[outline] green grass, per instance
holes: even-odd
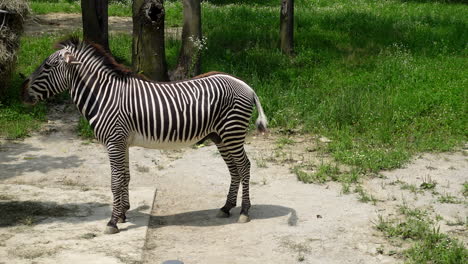
[[[40,0],[30,0],[29,3],[30,7],[34,14],[42,14],[62,12],[63,13],[79,13],[81,12],[80,1],[55,0],[44,1]]]
[[[361,185],[356,185],[355,188],[354,192],[358,194],[358,201],[365,203],[370,202],[372,202],[373,205],[377,205],[376,204],[378,200],[372,195],[369,195],[362,187]]]
[[[314,164],[306,164],[304,165],[299,165],[295,166],[290,170],[296,175],[299,180],[305,183],[324,183],[330,180],[338,181],[341,174],[340,173],[339,169],[335,163],[335,165],[327,164],[322,164],[316,168]]]
[[[386,219],[380,216],[376,225],[376,229],[383,232],[389,239],[401,239],[410,243],[409,249],[403,251],[403,255],[408,263],[430,263],[447,264],[466,263],[468,260],[468,250],[464,247],[463,243],[440,232],[436,225],[435,221],[430,218],[427,212],[422,210],[408,207],[404,205],[399,208],[402,215],[402,219]]]
[[[427,179],[423,179],[423,182],[421,183],[419,188],[422,190],[434,190],[437,185],[437,182],[433,180],[429,177]]]
[[[458,198],[449,194],[445,193],[440,196],[439,197],[437,201],[441,203],[458,204],[462,203],[461,202]]]
[[[19,51],[17,68],[12,78],[12,83],[5,96],[0,99],[0,138],[6,138],[10,139],[19,138],[27,136],[29,132],[39,128],[41,122],[45,121],[45,117],[47,109],[45,103],[40,103],[33,107],[23,105],[20,100],[21,85],[25,76],[31,74],[35,69],[46,57],[52,53],[52,43],[55,41],[53,37],[47,36],[39,38],[23,37],[21,40],[21,47]]]
[[[468,182],[464,182],[462,185],[462,191],[461,191],[463,195],[463,196],[467,197],[468,195]]]
[[[81,7],[80,0],[30,0],[30,7],[34,14],[61,13],[81,13]],[[108,16],[132,16],[131,1],[109,1]]]
[[[281,137],[276,140],[276,146],[278,149],[282,149],[283,147],[287,145],[291,145],[295,144],[295,141],[292,139],[288,137]]]
[[[80,117],[79,120],[77,129],[78,131],[78,135],[83,138],[86,139],[93,139],[94,137],[94,133],[89,123],[82,117]]]
[[[423,192],[414,184],[403,183],[400,185],[400,189],[403,190],[407,190],[411,192],[416,194],[417,193]]]
[[[285,57],[276,50],[277,30],[277,9],[268,7],[225,6],[221,8],[213,6],[204,11],[205,27],[211,29],[205,34],[208,38],[208,55],[204,64],[206,71],[215,69],[230,72],[247,80],[259,94],[272,126],[288,128],[299,128],[305,131],[321,133],[334,140],[329,144],[329,150],[337,160],[372,171],[394,168],[402,165],[413,153],[421,151],[442,151],[451,149],[466,138],[466,109],[463,101],[466,82],[466,44],[467,7],[459,5],[443,5],[431,3],[403,3],[396,1],[356,1],[344,4],[340,1],[302,1],[297,3],[296,56],[292,58]]]
[[[23,106],[19,103],[15,102],[7,105],[0,105],[0,137],[10,139],[21,138],[27,136],[30,131],[33,131],[39,128],[41,123],[45,121],[45,117],[46,107],[42,104],[35,108],[28,108]]]

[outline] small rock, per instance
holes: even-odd
[[[319,140],[320,141],[324,143],[329,143],[333,141],[325,137],[320,137]]]

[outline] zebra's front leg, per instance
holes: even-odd
[[[104,232],[107,234],[113,234],[119,232],[117,225],[120,217],[124,214],[122,197],[122,193],[123,185],[125,181],[125,158],[127,150],[127,146],[115,145],[108,146],[108,151],[111,168],[111,188],[113,196],[113,206],[111,218],[107,224],[106,228]]]
[[[125,223],[126,221],[126,212],[130,209],[129,194],[129,183],[130,179],[129,160],[129,152],[127,147],[125,155],[125,172],[123,181],[122,185],[121,196],[121,201],[122,213],[119,218],[118,221],[120,223]]]

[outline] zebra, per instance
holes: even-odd
[[[258,117],[255,124],[259,132],[266,132],[267,120],[258,97],[252,88],[240,79],[221,72],[210,72],[187,80],[161,83],[150,81],[119,64],[101,46],[72,36],[54,45],[55,51],[24,81],[22,89],[22,101],[27,104],[33,104],[59,93],[68,90],[72,100],[83,117],[88,120],[97,140],[107,148],[111,170],[111,189],[113,197],[112,214],[104,232],[108,234],[119,233],[117,223],[126,222],[126,213],[130,208],[128,188],[130,179],[129,160],[129,146],[139,146],[147,148],[170,149],[188,146],[210,138],[216,145],[229,170],[231,181],[225,204],[218,212],[217,217],[230,217],[230,211],[236,204],[239,187],[242,184],[242,197],[241,212],[237,222],[244,223],[250,221],[248,212],[251,206],[249,194],[250,162],[243,147],[254,105],[257,107]]]

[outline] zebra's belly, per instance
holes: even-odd
[[[179,149],[185,147],[187,147],[193,145],[198,142],[204,138],[204,136],[196,137],[188,141],[167,141],[155,140],[151,140],[145,137],[138,133],[136,133],[131,136],[130,137],[128,142],[130,147],[131,146],[137,146],[146,148],[157,149]]]

